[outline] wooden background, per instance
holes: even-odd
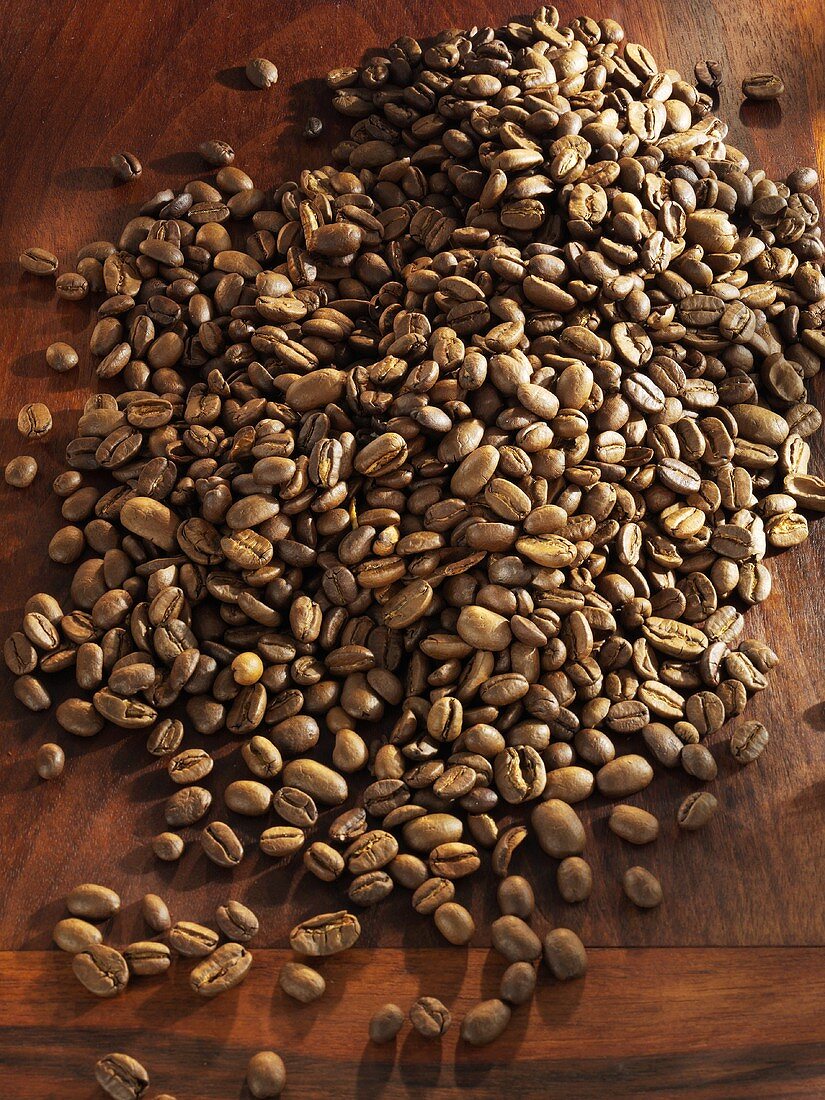
[[[154,1093],[168,1091],[181,1100],[246,1097],[242,1082],[247,1057],[262,1046],[280,1050],[288,1064],[290,1096],[311,1097],[598,1096],[784,1097],[825,1095],[825,767],[821,596],[824,533],[816,523],[809,543],[775,560],[772,599],[748,616],[748,633],[771,640],[784,660],[748,713],[770,726],[772,742],[761,762],[740,772],[718,745],[720,814],[705,834],[678,837],[672,818],[688,780],[663,775],[636,801],[662,816],[663,836],[654,848],[630,852],[605,829],[603,807],[587,808],[596,888],[590,903],[572,910],[558,902],[552,866],[529,849],[517,860],[535,884],[542,924],[570,924],[593,948],[587,981],[563,988],[545,981],[533,1008],[518,1010],[504,1040],[472,1054],[450,1032],[440,1048],[403,1034],[396,1047],[372,1048],[365,1038],[370,1012],[389,996],[406,1006],[418,994],[438,995],[460,1015],[480,994],[493,995],[502,965],[486,951],[485,918],[472,949],[445,949],[431,923],[411,912],[406,895],[366,915],[360,949],[326,964],[329,994],[314,1006],[295,1006],[276,988],[287,928],[331,898],[330,891],[253,853],[234,874],[213,869],[193,846],[177,866],[159,866],[146,849],[169,785],[161,764],[144,754],[141,737],[109,732],[87,743],[63,735],[50,715],[26,715],[3,683],[0,841],[5,876],[0,896],[0,1095],[6,1100],[91,1099],[95,1058],[115,1048],[133,1053],[151,1070]],[[425,35],[457,23],[500,24],[516,13],[503,1],[337,3],[182,0],[52,0],[31,5],[0,2],[0,316],[0,462],[26,450],[15,429],[16,411],[25,400],[47,400],[56,420],[51,437],[33,448],[42,472],[27,493],[0,486],[0,629],[16,629],[24,599],[35,590],[65,591],[67,572],[47,560],[46,544],[59,523],[58,503],[48,489],[93,377],[87,351],[90,311],[54,298],[50,281],[19,277],[15,257],[30,244],[52,249],[68,271],[78,245],[113,236],[143,198],[202,172],[196,144],[214,136],[230,141],[241,165],[264,188],[324,159],[345,128],[328,109],[322,74],[403,33]],[[720,101],[735,143],[778,179],[800,163],[825,168],[825,76],[822,3],[784,0],[656,0],[614,5],[591,0],[587,14],[617,18],[662,61],[689,73],[700,56],[721,60],[726,80]],[[188,991],[184,966],[169,979],[140,979],[116,1002],[98,1003],[74,982],[67,958],[49,946],[67,889],[87,879],[118,888],[127,907],[110,932],[119,944],[144,934],[134,903],[150,888],[164,894],[175,917],[210,921],[216,905],[232,896],[245,899],[263,918],[252,974],[241,989],[206,1005]],[[667,899],[656,913],[638,913],[620,898],[620,871],[638,861],[659,873]],[[780,104],[743,106],[737,87],[745,74],[770,67],[782,75],[788,92]],[[33,776],[33,752],[48,738],[65,742],[69,761],[61,781],[44,785]],[[249,89],[240,66],[253,55],[269,56],[280,68],[280,83],[266,93]],[[80,370],[60,377],[46,368],[43,349],[60,338],[81,350]],[[108,156],[124,148],[140,156],[145,174],[136,184],[112,186]],[[244,770],[228,743],[208,784],[216,792]],[[309,113],[325,119],[324,138],[310,144],[300,134]],[[479,883],[473,902],[486,919],[495,914]],[[823,445],[816,440],[814,469],[825,472]],[[563,20],[582,11],[563,4]]]

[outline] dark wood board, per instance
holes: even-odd
[[[226,896],[245,897],[262,915],[261,946],[280,948],[290,924],[330,897],[328,890],[254,855],[233,875],[215,872],[193,848],[177,867],[159,867],[147,849],[169,781],[133,738],[112,732],[83,743],[62,734],[52,717],[22,712],[3,678],[0,828],[5,877],[0,908],[0,1097],[90,1097],[89,1062],[134,1028],[144,1059],[177,1097],[235,1096],[245,1053],[269,1041],[307,1071],[296,1096],[496,1095],[554,1080],[565,1097],[597,1095],[599,1081],[618,1081],[619,1095],[667,1095],[689,1086],[701,1096],[818,1095],[825,1091],[821,983],[825,941],[825,780],[823,670],[825,626],[815,588],[821,582],[825,530],[815,523],[808,544],[773,561],[773,596],[747,618],[748,633],[770,640],[784,660],[748,713],[770,726],[772,746],[758,764],[741,771],[730,763],[718,736],[720,815],[704,835],[678,837],[672,816],[689,783],[664,774],[636,801],[661,816],[664,836],[640,861],[606,831],[603,806],[586,810],[597,888],[589,904],[571,913],[554,892],[552,867],[528,850],[522,864],[536,884],[542,923],[570,923],[590,946],[670,950],[598,952],[582,993],[545,989],[529,1027],[523,1020],[479,1061],[486,1074],[447,1044],[441,1069],[438,1052],[402,1043],[394,1070],[363,1046],[368,1012],[397,981],[405,993],[458,991],[469,1004],[475,953],[444,952],[434,928],[399,899],[365,918],[364,946],[354,963],[335,964],[348,997],[334,1000],[327,1039],[321,1007],[292,1017],[274,988],[277,954],[265,953],[245,989],[207,1009],[193,1005],[183,980],[149,983],[112,1006],[93,1003],[74,986],[64,957],[45,952],[67,888],[86,879],[111,883],[132,903],[149,888],[165,894],[176,915],[205,920]],[[0,2],[0,254],[1,460],[26,451],[15,429],[16,411],[25,400],[45,399],[55,413],[55,430],[35,451],[42,470],[33,488],[22,494],[1,485],[0,629],[15,629],[25,597],[39,589],[65,592],[67,572],[48,561],[45,545],[59,524],[58,504],[48,488],[94,375],[86,347],[91,311],[55,299],[48,283],[18,276],[16,254],[33,243],[55,250],[66,270],[79,244],[113,235],[147,195],[202,173],[197,142],[223,136],[261,187],[292,177],[303,167],[323,164],[346,126],[328,110],[322,75],[403,33],[425,35],[457,23],[502,23],[517,12],[501,0],[421,3],[277,3],[54,0],[27,5]],[[824,10],[813,0],[692,4],[688,0],[594,3],[587,12],[617,18],[660,59],[688,74],[699,56],[716,57],[725,70],[720,109],[736,144],[777,179],[799,164],[825,164]],[[638,860],[659,872],[667,900],[657,913],[638,913],[620,899],[620,870]],[[788,90],[780,105],[743,107],[738,84],[746,73],[768,67],[781,73]],[[45,785],[33,777],[33,752],[46,739],[66,740],[70,762],[60,783]],[[251,55],[269,56],[279,65],[280,83],[267,93],[248,90],[240,66]],[[42,351],[57,338],[81,348],[80,370],[60,377],[47,369]],[[135,151],[145,166],[136,184],[113,186],[107,158],[121,148]],[[243,769],[226,744],[208,785],[217,793]],[[669,1001],[706,1006],[693,1017],[697,1042],[682,1036]],[[234,1062],[225,1066],[209,1047],[221,1027],[233,1038]],[[132,907],[119,920],[112,934],[125,942],[141,927]],[[313,144],[300,137],[307,115],[322,116],[326,134]],[[186,1062],[209,1064],[198,1087],[184,1088]],[[473,901],[486,919],[495,912],[480,882]],[[773,946],[774,952],[681,950],[711,945],[721,949]],[[825,471],[825,447],[815,440],[814,469]],[[39,1072],[31,1069],[37,1047],[51,1051]],[[176,1057],[170,1036],[184,1033],[188,1041]],[[485,919],[479,919],[478,947],[487,944]],[[755,1003],[765,1011],[748,1024]],[[563,19],[582,9],[562,6]],[[688,1057],[699,1042],[701,1061]]]

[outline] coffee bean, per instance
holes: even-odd
[[[658,906],[663,900],[662,888],[657,878],[645,868],[637,866],[628,869],[623,876],[623,888],[627,897],[639,908],[652,908]]]
[[[145,894],[140,905],[143,918],[152,931],[158,933],[167,931],[171,926],[171,920],[168,908],[162,898],[155,894]]]
[[[36,460],[29,456],[19,456],[14,458],[5,466],[4,475],[7,484],[16,488],[27,488],[32,484],[37,474],[38,468]]]
[[[278,81],[278,70],[272,62],[262,58],[255,58],[247,62],[245,71],[248,80],[255,88],[262,89],[269,88]]]
[[[238,866],[244,854],[244,847],[234,830],[224,822],[213,821],[202,830],[200,837],[201,847],[208,858],[218,866],[228,868]]]
[[[299,954],[311,956],[325,956],[337,953],[353,946],[360,936],[361,930],[360,923],[354,915],[344,911],[322,914],[308,919],[295,926],[291,931],[289,936],[291,948]]]
[[[101,944],[103,939],[102,934],[98,928],[82,919],[72,917],[59,920],[53,930],[52,937],[57,946],[62,950],[71,954],[75,954],[92,944]]]
[[[564,981],[582,977],[587,970],[587,955],[583,944],[575,932],[565,928],[555,928],[548,932],[543,941],[543,950],[544,960],[556,979]]]
[[[257,933],[259,929],[258,918],[248,907],[235,900],[231,900],[224,905],[218,907],[216,911],[216,923],[227,939],[244,943],[249,942]]]
[[[316,116],[310,116],[307,119],[303,129],[303,136],[312,139],[318,137],[321,133],[323,129],[323,124],[321,119]]]
[[[221,167],[230,164],[234,159],[235,154],[232,148],[226,142],[219,140],[210,140],[202,143],[198,146],[198,150],[206,163],[212,166]]]
[[[95,1064],[95,1077],[98,1084],[106,1094],[116,1100],[136,1100],[144,1094],[150,1083],[149,1075],[140,1062],[128,1055],[121,1053],[111,1053],[102,1058]]]
[[[541,942],[538,937],[521,918],[513,915],[505,915],[494,921],[491,926],[492,941],[494,948],[510,962],[523,961],[534,961],[541,956]]]
[[[570,856],[561,860],[557,868],[557,884],[563,900],[570,904],[578,903],[587,899],[591,895],[593,880],[592,871],[588,863],[579,856]]]
[[[742,94],[748,99],[760,101],[776,99],[785,92],[785,87],[781,78],[772,73],[755,73],[742,81]]]
[[[497,897],[499,908],[504,915],[514,915],[521,918],[527,918],[533,913],[535,906],[535,900],[533,890],[529,882],[521,876],[512,875],[500,880],[497,889]]]
[[[653,777],[653,771],[649,763],[643,758],[634,754],[628,754],[607,763],[600,768],[596,776],[596,782],[600,793],[610,798],[622,798],[639,792],[649,784]]]
[[[301,828],[290,826],[274,826],[263,831],[260,838],[260,849],[266,854],[275,858],[279,858],[292,855],[301,849],[305,840],[305,834]]]
[[[409,1009],[409,1019],[414,1029],[425,1039],[431,1039],[440,1038],[450,1027],[452,1020],[452,1015],[439,999],[429,996],[423,996],[416,1000]]]
[[[637,807],[622,804],[613,807],[608,822],[610,829],[617,835],[628,842],[639,845],[650,843],[658,837],[659,831],[659,824],[657,818],[652,814]]]
[[[25,404],[18,413],[17,424],[18,430],[26,439],[37,440],[45,437],[52,429],[52,417],[49,408],[41,402]]]
[[[126,182],[130,182],[140,177],[142,173],[142,166],[139,160],[133,153],[127,152],[112,154],[111,161],[112,169],[116,177],[122,181]]]
[[[563,859],[568,856],[578,855],[583,851],[585,842],[584,828],[577,814],[568,804],[556,799],[551,799],[536,807],[531,814],[531,822],[541,848],[550,856],[557,859]]]
[[[88,991],[101,998],[109,998],[115,996],[125,988],[129,979],[129,971],[126,961],[121,953],[104,944],[91,943],[73,956],[72,967],[75,976]]]
[[[403,1025],[405,1018],[403,1010],[395,1004],[387,1003],[377,1010],[371,1018],[369,1026],[369,1036],[371,1041],[378,1044],[388,1043],[394,1040]]]
[[[534,996],[537,980],[536,967],[531,963],[522,961],[510,964],[503,974],[500,985],[500,998],[509,1004],[516,1006],[527,1003]]]
[[[164,944],[151,941],[137,941],[123,949],[123,955],[128,965],[131,974],[141,976],[150,976],[165,972],[171,964],[170,949]]]
[[[310,1003],[321,997],[326,989],[326,983],[322,975],[312,968],[301,963],[293,962],[287,962],[282,967],[279,976],[279,984],[282,990],[290,997],[303,1003]]]
[[[694,792],[686,797],[679,807],[677,814],[677,822],[680,827],[688,831],[694,831],[703,827],[715,813],[718,807],[718,803],[715,797],[708,792]]]
[[[65,373],[75,368],[79,361],[78,353],[72,346],[64,342],[54,342],[46,350],[45,356],[48,366],[57,373]]]
[[[462,945],[467,944],[475,933],[475,923],[471,914],[465,907],[457,903],[450,901],[440,905],[434,912],[434,922],[439,931],[448,942],[455,945]]]
[[[683,747],[681,757],[682,766],[689,775],[706,782],[715,778],[717,773],[717,767],[714,757],[706,746],[699,744],[688,744]]]
[[[50,780],[58,778],[62,775],[65,765],[65,755],[63,750],[59,745],[52,743],[44,743],[37,751],[35,763],[37,774],[41,779]]]
[[[216,948],[210,955],[195,966],[190,974],[190,987],[200,995],[209,998],[236,986],[244,980],[252,964],[252,955],[245,947],[236,943],[226,943]]]
[[[89,290],[88,280],[81,274],[77,272],[67,272],[58,276],[55,281],[55,289],[59,297],[71,301],[80,301],[87,297]]]
[[[66,907],[72,915],[93,920],[105,920],[121,910],[121,899],[114,890],[107,887],[90,883],[84,883],[73,888],[66,897]]]
[[[20,267],[27,273],[40,276],[53,275],[58,269],[58,258],[48,251],[38,247],[31,247],[22,252],[19,257]]]
[[[175,833],[166,831],[154,836],[151,843],[152,849],[157,858],[165,862],[175,862],[182,856],[185,846],[184,839]]]
[[[757,759],[765,749],[769,740],[769,733],[763,724],[757,721],[749,721],[739,725],[732,733],[729,744],[731,754],[736,762],[743,766]]]
[[[472,1046],[484,1046],[492,1042],[502,1034],[510,1020],[511,1014],[511,1009],[503,1000],[491,999],[480,1003],[472,1007],[465,1015],[462,1021],[460,1032],[463,1040]]]

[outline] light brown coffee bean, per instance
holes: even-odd
[[[499,1037],[507,1027],[511,1017],[511,1009],[503,1000],[492,999],[479,1003],[471,1008],[463,1018],[460,1031],[462,1039],[472,1046],[478,1047],[487,1045]]]
[[[648,870],[639,866],[628,868],[623,875],[623,888],[626,895],[633,904],[640,908],[655,908],[663,901],[663,892],[658,879]]]
[[[587,899],[592,892],[593,878],[592,871],[589,864],[579,856],[570,856],[561,860],[557,868],[557,884],[563,900],[570,904],[578,903]]]
[[[683,830],[692,831],[700,829],[713,817],[718,807],[717,798],[708,792],[700,791],[688,795],[679,806],[677,813],[677,823]]]
[[[399,1006],[391,1003],[387,1003],[380,1007],[371,1018],[369,1026],[369,1036],[371,1041],[378,1044],[390,1043],[395,1039],[402,1027],[405,1019],[405,1014]]]
[[[471,914],[465,907],[457,903],[450,901],[439,906],[434,913],[434,922],[439,931],[448,942],[455,945],[466,945],[475,933],[475,923]]]
[[[71,954],[75,954],[91,944],[102,944],[103,936],[99,929],[86,921],[78,918],[70,917],[58,921],[53,930],[52,937],[56,945],[62,950]]]
[[[245,70],[247,78],[254,88],[265,89],[270,87],[278,81],[278,70],[272,62],[263,58],[254,58],[247,62]]]
[[[30,456],[19,456],[10,460],[6,465],[4,471],[4,477],[7,484],[15,488],[27,488],[32,484],[37,474],[38,468],[36,460]]]
[[[109,1054],[98,1060],[95,1066],[95,1077],[98,1084],[104,1092],[115,1100],[136,1100],[144,1094],[150,1083],[149,1075],[141,1063],[129,1055],[117,1052]]]
[[[257,917],[251,909],[236,900],[231,900],[216,909],[216,922],[219,928],[226,938],[233,941],[245,943],[250,941],[257,933],[259,929],[259,922]]]
[[[194,967],[190,974],[190,986],[195,992],[204,997],[211,998],[240,984],[246,976],[252,964],[252,954],[242,945],[232,942],[221,945]]]
[[[345,911],[340,911],[334,913],[320,914],[296,925],[290,932],[290,945],[297,953],[310,956],[325,956],[337,953],[353,946],[360,936],[361,932],[360,924],[355,915]]]
[[[543,941],[543,950],[544,960],[556,979],[564,981],[582,977],[587,970],[587,956],[585,948],[581,940],[572,930],[564,928],[555,928],[548,932]]]
[[[326,990],[326,983],[322,975],[312,968],[304,964],[295,962],[287,962],[282,967],[279,976],[279,986],[290,997],[303,1003],[310,1003],[320,998]]]
[[[35,760],[35,765],[38,776],[45,780],[52,780],[60,777],[64,771],[65,763],[65,753],[59,745],[52,743],[45,743],[38,748]]]
[[[72,961],[72,969],[76,977],[88,991],[101,998],[109,998],[115,996],[124,990],[129,981],[129,972],[127,964],[122,954],[113,948],[103,944],[92,943],[75,954]]]
[[[659,823],[655,815],[635,806],[621,804],[613,807],[608,820],[608,824],[612,832],[630,843],[640,845],[650,843],[658,837],[659,831]]]
[[[117,893],[108,887],[90,883],[84,883],[73,888],[66,897],[66,906],[69,912],[74,916],[95,920],[105,920],[121,910],[121,900]]]

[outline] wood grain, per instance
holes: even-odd
[[[572,913],[559,902],[551,868],[533,849],[518,858],[535,883],[542,923],[570,923],[590,945],[655,947],[785,945],[777,951],[608,951],[598,954],[582,992],[552,990],[502,1044],[476,1062],[404,1043],[401,1063],[363,1051],[364,1022],[391,979],[409,997],[423,990],[472,996],[475,953],[444,952],[431,923],[410,913],[405,897],[365,917],[364,947],[347,971],[345,999],[336,994],[327,1032],[321,1007],[293,1016],[273,989],[278,954],[264,952],[245,990],[209,1008],[194,1008],[179,974],[171,984],[152,982],[113,1005],[91,1005],[66,974],[66,960],[40,951],[0,959],[0,1070],[12,1066],[2,1097],[51,1098],[66,1072],[68,1096],[87,1097],[88,1065],[116,1034],[172,1076],[163,1084],[180,1097],[236,1096],[244,1057],[261,1042],[286,1045],[308,1074],[302,1096],[450,1095],[497,1096],[511,1087],[536,1096],[548,1078],[564,1096],[591,1096],[609,1080],[619,1095],[669,1095],[689,1085],[700,1096],[821,1095],[825,1090],[822,1063],[822,954],[801,948],[825,944],[825,785],[823,679],[824,620],[811,588],[821,583],[825,533],[816,523],[808,544],[773,561],[774,595],[747,618],[749,632],[774,643],[784,662],[748,713],[769,725],[772,746],[758,764],[741,771],[731,764],[718,737],[720,815],[704,835],[677,836],[672,817],[689,780],[663,773],[637,801],[663,818],[663,838],[642,859],[662,877],[667,901],[657,913],[637,913],[620,897],[621,870],[636,860],[605,827],[603,805],[586,810],[597,888],[591,902]],[[25,597],[37,589],[65,592],[68,573],[47,560],[46,544],[61,520],[49,486],[93,377],[86,346],[91,312],[54,298],[49,282],[17,276],[16,254],[32,243],[54,249],[67,270],[80,243],[113,235],[147,195],[201,173],[195,146],[207,137],[225,137],[261,187],[323,162],[345,127],[329,110],[320,79],[330,66],[351,63],[402,33],[423,35],[457,23],[499,24],[515,14],[510,4],[494,0],[395,3],[243,2],[57,0],[33,7],[6,0],[0,6],[0,163],[4,165],[0,221],[1,456],[4,461],[25,450],[15,429],[16,409],[26,400],[46,399],[55,414],[55,430],[35,451],[42,473],[26,494],[1,486],[0,629],[15,629]],[[113,884],[129,903],[151,888],[165,894],[177,915],[204,920],[228,895],[246,898],[262,915],[262,945],[280,947],[293,920],[330,901],[329,889],[253,854],[235,874],[220,873],[191,849],[178,867],[158,866],[146,847],[169,787],[161,764],[147,759],[139,738],[112,732],[83,743],[64,735],[49,716],[27,715],[13,700],[4,680],[0,703],[4,749],[0,819],[6,882],[0,902],[0,949],[44,949],[68,887],[88,878]],[[717,57],[726,72],[721,107],[734,143],[777,178],[804,162],[825,167],[825,82],[821,3],[768,0],[692,4],[687,0],[648,0],[635,4],[594,2],[587,12],[617,18],[660,59],[689,73],[697,57]],[[789,90],[780,105],[741,105],[738,84],[747,72],[767,68],[780,72]],[[66,742],[69,762],[61,782],[45,785],[33,777],[33,752],[47,738]],[[266,94],[248,90],[239,68],[250,55],[270,56],[280,68],[280,83]],[[53,340],[68,339],[82,352],[79,371],[59,377],[46,368],[42,351]],[[136,184],[113,186],[107,159],[121,148],[137,152],[145,172]],[[220,760],[208,784],[216,792],[243,770],[233,746],[214,743]],[[324,138],[311,144],[299,135],[309,113],[325,120]],[[139,921],[129,908],[113,932],[122,943],[139,932]],[[197,1038],[225,1029],[232,1059]],[[196,1090],[184,1088],[184,1072],[192,1062],[207,1066]],[[494,914],[481,882],[472,898],[483,918]],[[815,440],[814,469],[825,470],[822,442]],[[249,823],[227,817],[251,840]],[[187,1036],[178,1058],[171,1036]],[[581,10],[565,3],[562,19]],[[476,942],[486,943],[484,918]]]

